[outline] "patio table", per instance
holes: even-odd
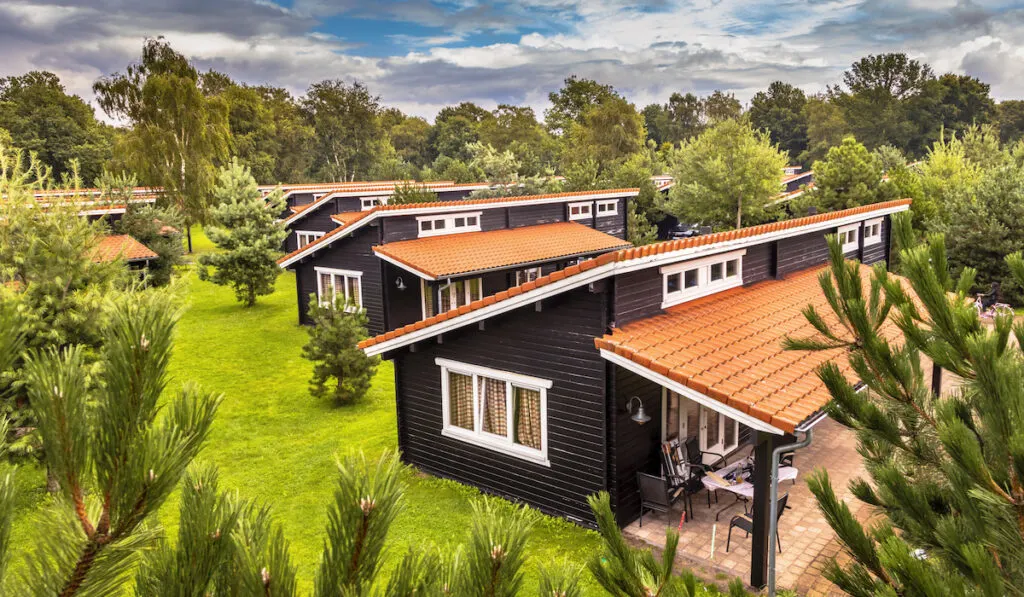
[[[754,494],[754,485],[747,480],[749,473],[744,473],[743,469],[750,464],[751,458],[744,458],[717,471],[708,473],[701,479],[704,486],[709,491],[723,490],[735,494],[737,500],[745,503],[748,499],[752,499]],[[799,469],[790,466],[781,466],[778,470],[779,482],[796,479]],[[731,504],[716,512],[715,520],[718,521],[720,513],[732,507]]]

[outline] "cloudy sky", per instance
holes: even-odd
[[[783,79],[814,93],[837,81],[851,61],[866,54],[901,50],[932,65],[935,70],[968,73],[990,83],[996,99],[1024,98],[1024,1],[912,0],[665,0],[641,3],[618,0],[523,0],[504,2],[413,0],[0,0],[0,76],[44,68],[58,73],[70,90],[91,101],[91,83],[99,76],[119,70],[138,58],[144,37],[162,35],[203,69],[213,67],[245,82],[281,85],[300,95],[309,82],[329,77],[365,81],[386,103],[429,118],[443,105],[469,100],[491,108],[498,103],[526,103],[543,110],[547,94],[573,73],[612,84],[639,105],[665,100],[673,90],[705,94],[717,88],[732,92],[744,101],[773,80]]]

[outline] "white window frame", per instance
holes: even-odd
[[[591,219],[593,216],[594,206],[594,202],[589,201],[587,202],[580,202],[568,203],[568,218],[570,221],[575,220],[582,220]],[[575,214],[573,213],[574,209],[578,212]]]
[[[380,205],[387,205],[388,201],[388,196],[383,196],[360,197],[361,211],[368,211]]]
[[[743,259],[747,249],[743,249],[694,260],[685,261],[660,268],[663,279],[663,296],[662,309],[720,292],[743,285]],[[694,269],[698,271],[698,282],[696,287],[684,288],[685,272]],[[721,264],[723,271],[723,279],[711,281],[711,266]],[[669,291],[669,277],[679,274],[681,287],[675,291]],[[737,260],[737,272],[731,276],[725,275],[726,269],[726,262]]]
[[[326,232],[318,231],[296,230],[297,248],[302,248],[310,244],[326,234],[324,233]],[[304,236],[308,238],[307,242],[303,244],[302,239]]]
[[[838,233],[842,247],[842,253],[848,253],[858,250],[860,237],[860,222],[844,226],[838,228]],[[847,240],[852,231],[853,235],[852,240]]]
[[[881,243],[882,239],[881,234],[883,218],[878,218],[874,219],[864,221],[863,236],[863,243],[865,247]]]
[[[435,363],[440,369],[443,420],[442,435],[545,466],[551,466],[548,457],[547,398],[547,390],[553,386],[552,381],[511,372],[439,358],[435,358]],[[541,449],[537,450],[514,442],[512,438],[514,434],[514,397],[513,386],[540,392]],[[506,385],[506,412],[507,438],[482,431],[482,419],[481,406],[478,395],[478,376],[504,381]],[[474,430],[470,430],[450,424],[449,372],[472,377]]]
[[[542,271],[541,266],[536,266],[534,267],[526,268],[515,271],[515,285],[518,286],[533,281],[542,276]]]
[[[362,272],[351,270],[347,270],[319,267],[314,268],[317,281],[317,294],[318,300],[321,305],[332,305],[337,297],[337,289],[335,283],[335,276],[342,276],[345,278],[355,278],[357,282],[359,296],[357,305],[352,305],[348,303],[348,286],[346,281],[343,291],[345,294],[346,301],[345,312],[355,312],[363,309],[363,290],[361,282]],[[332,296],[331,300],[325,300],[321,274],[327,274],[331,275],[332,291]]]
[[[417,230],[419,238],[445,235],[469,232],[477,232],[481,231],[481,220],[482,212],[465,212],[449,214],[445,214],[417,217]],[[456,220],[461,219],[465,220],[476,217],[475,224],[470,225],[469,223],[456,227]],[[431,222],[431,230],[424,230],[423,223],[428,221]],[[443,228],[437,230],[436,223],[443,220],[445,224]]]
[[[722,456],[726,456],[739,447],[739,422],[719,411],[701,405],[699,419],[699,442],[701,450]],[[713,445],[708,445],[707,420],[709,411],[716,412],[718,419],[718,442]],[[730,422],[733,426],[733,437],[734,443],[730,445],[724,445],[726,427]],[[705,455],[705,464],[710,464],[719,458],[714,455]]]
[[[666,442],[670,433],[676,432],[681,442],[691,437],[697,437],[699,446],[702,451],[712,452],[726,457],[740,446],[740,425],[738,420],[734,419],[723,413],[702,405],[698,404],[697,430],[688,430],[685,402],[693,402],[688,398],[663,387],[662,396],[662,442]],[[707,411],[713,411],[718,413],[719,421],[719,443],[709,446],[707,430]],[[668,415],[670,403],[674,396],[678,400],[677,423],[677,430],[668,430]],[[734,443],[728,447],[724,443],[726,426],[730,420],[733,424],[734,436]],[[718,458],[713,455],[703,455],[704,464],[713,464]]]
[[[618,210],[619,200],[615,199],[607,200],[597,201],[596,206],[596,217],[603,217],[618,216]],[[605,207],[604,211],[601,210]]]

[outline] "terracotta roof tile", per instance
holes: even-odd
[[[817,215],[739,229],[735,231],[738,238],[747,238],[778,231],[802,227],[810,224],[841,219],[882,210],[911,205],[911,199],[900,199]],[[680,240],[667,241],[650,245],[649,254],[656,255],[678,251],[684,249],[716,244],[727,240],[727,233],[721,232]],[[637,257],[637,251],[633,249],[624,249],[599,255],[594,261],[596,267],[618,262],[628,261]],[[565,278],[565,271],[561,270],[539,278],[535,281],[537,288]],[[357,347],[365,349],[386,341],[381,335],[361,341]],[[441,318],[442,314],[426,319],[427,327],[447,320],[447,317]],[[508,292],[502,292],[495,295],[495,303],[508,299]],[[413,331],[412,325],[408,325],[398,329],[400,336]],[[473,310],[484,307],[483,301],[475,301],[469,305]],[[718,298],[730,292],[737,292],[741,288],[713,295]],[[747,311],[741,306],[737,307],[742,313]],[[316,242],[321,241],[332,233],[327,234]]]
[[[841,349],[817,352],[783,351],[782,342],[785,337],[812,337],[816,332],[803,315],[803,309],[810,303],[821,313],[830,312],[817,280],[824,266],[797,273],[784,280],[773,280],[734,289],[668,308],[664,313],[628,324],[595,341],[595,347],[612,351],[673,380],[789,432],[828,403],[831,397],[815,372],[821,364],[833,360],[849,371],[846,352]],[[899,330],[890,321],[882,331],[892,341],[899,341]],[[871,275],[871,267],[860,266],[865,280]],[[652,339],[650,329],[662,330],[662,335]]]
[[[93,261],[106,262],[122,259],[126,261],[136,261],[153,259],[159,256],[146,246],[129,235],[110,235],[102,238],[98,244],[93,254]]]
[[[626,241],[574,222],[562,222],[519,228],[455,234],[396,242],[374,247],[377,254],[436,279],[482,271],[540,262],[622,248],[630,244]],[[534,284],[523,290],[535,288]]]

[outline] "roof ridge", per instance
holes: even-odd
[[[911,204],[912,200],[908,198],[883,202],[777,222],[764,224],[685,239],[667,241],[605,253],[595,258],[541,277],[535,280],[477,300],[463,306],[364,340],[358,343],[358,348],[365,349],[400,336],[438,324],[458,316],[508,299],[592,269],[609,264],[657,255],[770,233],[843,218]],[[317,241],[325,239],[326,235]]]

